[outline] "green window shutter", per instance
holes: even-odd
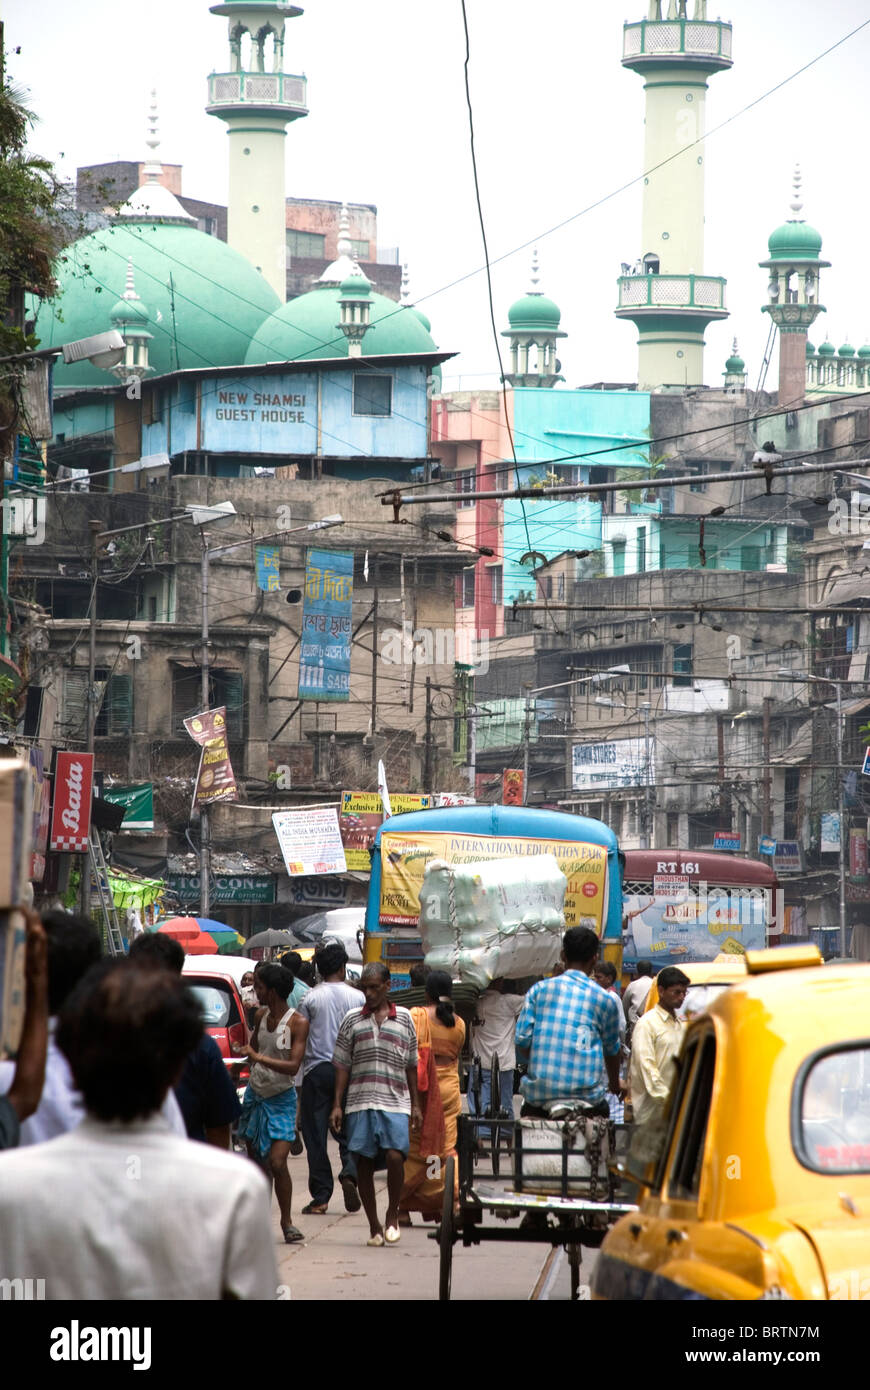
[[[64,695],[63,704],[57,715],[55,730],[55,737],[63,746],[69,741],[82,740],[85,736],[87,725],[87,702],[88,680],[87,672],[76,670],[67,670],[64,674]]]
[[[115,736],[131,732],[133,724],[133,701],[132,676],[128,674],[111,676],[105,697],[107,732],[109,736]]]
[[[216,703],[225,704],[227,712],[227,730],[229,739],[238,740],[243,739],[243,718],[244,692],[243,677],[241,673],[226,673],[221,677],[220,688],[216,693],[219,697]]]

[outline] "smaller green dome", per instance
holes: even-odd
[[[820,356],[831,357],[835,355],[835,350],[832,344],[827,340],[821,344],[818,350],[818,355]]]
[[[347,276],[341,283],[339,289],[341,298],[367,298],[371,290],[371,283],[362,272]]]
[[[846,341],[838,350],[838,356],[846,358],[855,357],[855,350],[853,346]]]
[[[560,310],[553,300],[544,295],[530,293],[515,302],[508,311],[508,319],[510,327],[521,331],[550,330],[558,330],[561,318]]]
[[[790,221],[777,228],[769,237],[768,244],[769,255],[772,260],[818,261],[822,247],[822,239],[820,233],[804,222]]]
[[[734,355],[728,358],[725,365],[727,374],[738,374],[744,372],[745,368],[745,361],[738,355]]]
[[[870,344],[866,344],[858,350],[857,355],[860,358],[865,359],[870,358]]]
[[[814,356],[816,352],[815,346],[807,339],[806,350],[806,355],[808,358]]]
[[[139,298],[127,299],[122,297],[114,306],[110,314],[111,323],[136,323],[140,324],[149,322],[149,315],[145,306]]]

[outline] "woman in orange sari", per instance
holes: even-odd
[[[446,1159],[456,1153],[457,1121],[461,1108],[458,1062],[465,1040],[465,1024],[454,1012],[451,977],[445,972],[431,971],[425,981],[426,1007],[411,1009],[418,1040],[418,1091],[423,1112],[423,1122],[420,1130],[413,1134],[404,1169],[404,1184],[399,1203],[400,1225],[411,1225],[410,1211],[419,1211],[426,1217],[440,1217],[443,1203]]]

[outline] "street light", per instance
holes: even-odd
[[[838,858],[839,896],[839,953],[841,957],[846,957],[846,888],[843,759],[844,732],[842,710],[842,685],[848,682],[821,677],[805,672],[799,672],[787,667],[778,668],[778,676],[798,681],[832,685],[836,691],[837,767],[837,795],[839,830],[839,854]]]
[[[105,332],[66,344],[43,349],[31,350],[7,356],[0,357],[0,365],[19,361],[24,363],[41,360],[47,361],[60,355],[67,364],[87,360],[95,366],[108,369],[122,361],[125,353],[125,343],[120,331],[110,330]]]

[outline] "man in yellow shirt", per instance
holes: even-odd
[[[658,1002],[638,1019],[633,1029],[631,1050],[630,1085],[634,1121],[636,1125],[645,1125],[662,1117],[674,1078],[674,1060],[681,1045],[685,1024],[675,1016],[684,1001],[690,980],[678,967],[666,967],[657,976]]]

